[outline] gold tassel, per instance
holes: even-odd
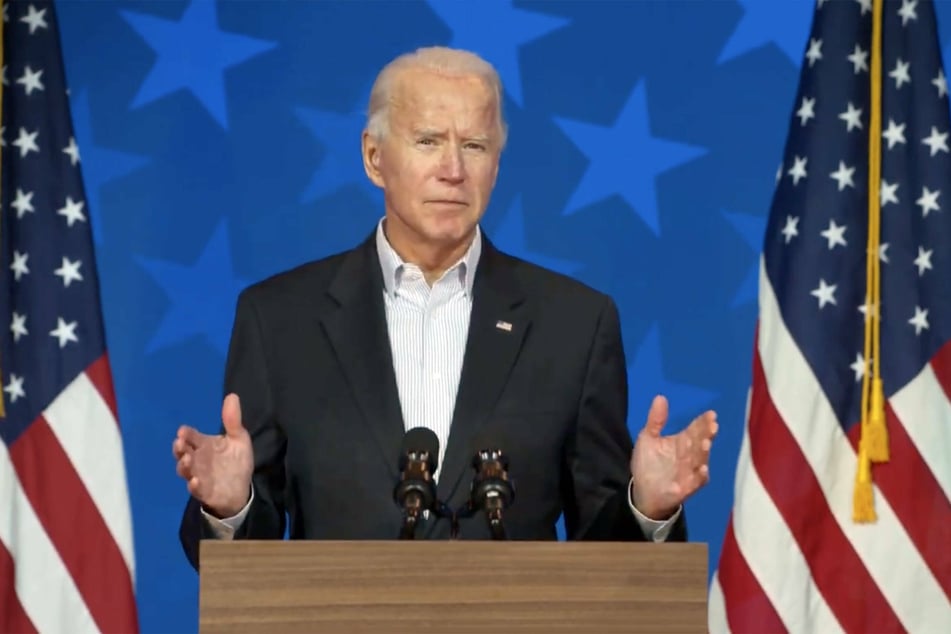
[[[853,499],[853,521],[860,523],[869,523],[877,520],[874,504],[870,461],[863,445],[859,452]]]
[[[883,389],[883,383],[881,378],[874,378],[872,387],[871,410],[867,428],[863,429],[862,440],[867,442],[867,451],[869,460],[877,463],[889,461],[889,452],[888,435],[885,417]]]

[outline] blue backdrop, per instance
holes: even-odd
[[[762,234],[788,125],[814,2],[785,0],[645,1],[382,1],[350,2],[169,0],[142,2],[60,0],[58,7],[72,104],[98,253],[106,326],[125,446],[136,543],[138,604],[144,632],[195,631],[198,580],[181,553],[176,531],[187,492],[175,473],[170,444],[178,424],[189,423],[211,432],[219,426],[223,365],[236,295],[243,286],[287,267],[349,247],[369,234],[382,212],[381,197],[364,176],[358,149],[369,85],[380,66],[398,53],[433,42],[474,49],[498,66],[507,88],[505,106],[512,133],[493,200],[483,224],[489,236],[509,252],[569,274],[614,295],[620,307],[630,372],[632,434],[641,427],[653,394],[668,394],[672,407],[671,432],[708,407],[720,412],[721,431],[712,455],[712,482],[688,504],[692,540],[709,542],[712,572],[732,502],[733,470],[741,436],[756,314],[756,269]],[[951,0],[937,3],[942,42],[951,40]]]

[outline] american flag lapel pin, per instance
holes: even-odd
[[[495,326],[496,328],[505,332],[511,332],[513,327],[511,323],[503,320],[498,320]]]

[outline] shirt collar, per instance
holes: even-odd
[[[377,225],[376,238],[376,245],[383,275],[385,291],[389,296],[394,296],[398,288],[405,263],[392,247],[388,241],[383,230],[384,218],[381,218]],[[445,276],[457,269],[462,284],[468,297],[471,298],[476,270],[481,255],[482,243],[481,229],[477,224],[474,238],[468,249],[461,259],[446,271]]]

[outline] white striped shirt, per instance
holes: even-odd
[[[384,280],[385,312],[394,369],[405,428],[424,427],[431,429],[439,440],[438,467],[434,475],[438,477],[444,457],[461,374],[472,305],[472,287],[481,250],[481,232],[477,226],[475,238],[464,256],[450,268],[430,287],[420,267],[403,261],[386,240],[382,218],[377,227],[376,242]]]

